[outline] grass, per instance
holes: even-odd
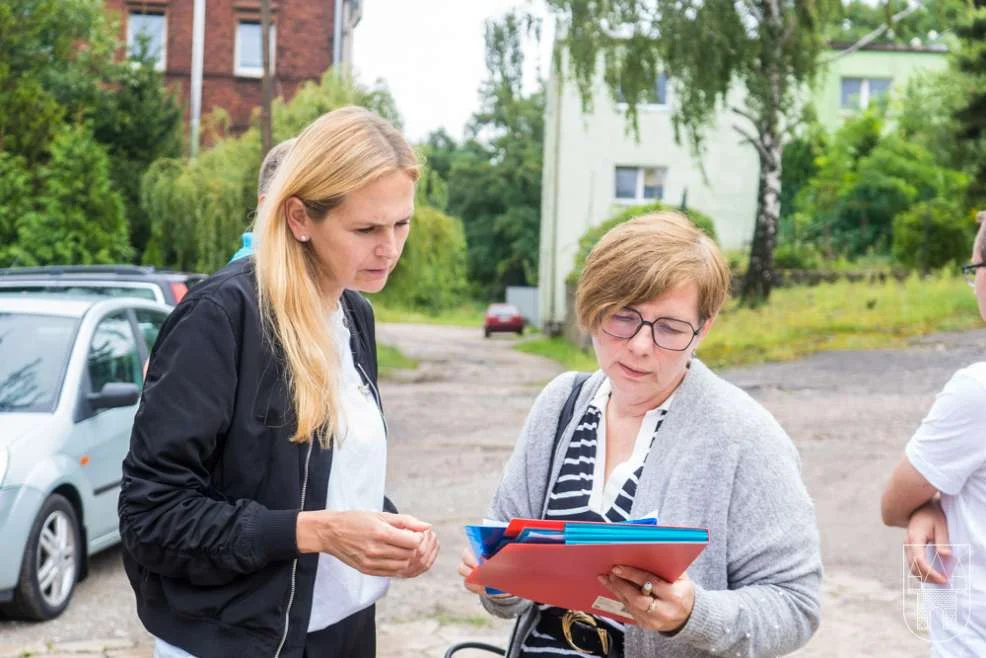
[[[378,343],[377,346],[378,370],[381,377],[386,377],[395,370],[402,369],[412,369],[416,368],[418,364],[417,360],[405,355],[396,347],[389,345]]]
[[[583,351],[563,337],[546,337],[543,336],[520,342],[515,348],[516,350],[545,357],[556,361],[568,370],[587,371],[594,371],[598,367],[594,356],[591,351]]]
[[[902,283],[891,281],[880,284],[840,282],[815,286],[775,289],[768,304],[756,309],[742,308],[734,300],[728,304],[698,351],[703,361],[716,368],[762,362],[791,360],[821,351],[901,347],[912,338],[936,332],[971,329],[982,325],[973,291],[958,277],[945,275],[920,279],[915,276]],[[596,367],[594,357],[561,338],[540,338],[525,342],[516,349],[552,358],[569,369],[592,370]]]
[[[379,304],[374,304],[375,319],[379,322],[398,323],[433,324],[469,327],[482,327],[485,309],[484,305],[467,303],[452,309],[434,312],[389,307]]]

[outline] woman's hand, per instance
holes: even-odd
[[[304,553],[324,552],[332,555],[360,572],[368,575],[392,577],[412,569],[417,554],[431,526],[409,515],[378,512],[349,511],[341,512],[324,510],[299,513],[296,529],[296,539],[299,552]]]
[[[934,544],[936,553],[944,558],[951,555],[946,518],[938,500],[934,499],[920,507],[911,515],[908,521],[904,547],[910,571],[923,581],[939,584],[947,584],[947,577],[934,569],[927,559],[925,547]]]
[[[407,568],[398,575],[403,578],[414,578],[429,570],[433,566],[438,554],[440,543],[434,531],[429,529],[424,532],[424,537],[417,549],[415,551]]]
[[[616,566],[609,575],[599,576],[599,581],[620,600],[640,628],[663,632],[675,632],[682,628],[688,620],[694,606],[695,590],[693,582],[684,574],[676,582],[670,583],[651,573],[627,566]],[[650,594],[643,593],[643,589],[650,589]],[[646,588],[644,583],[650,583],[650,587]]]
[[[476,594],[483,595],[485,588],[481,585],[472,584],[465,581],[470,576],[472,572],[478,565],[478,561],[470,548],[466,546],[463,550],[460,563],[458,570],[459,575],[462,576],[464,586],[467,590]]]

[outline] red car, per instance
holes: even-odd
[[[484,334],[488,339],[493,332],[514,332],[522,336],[525,323],[525,319],[517,307],[511,304],[495,303],[489,306],[486,311],[484,323]]]

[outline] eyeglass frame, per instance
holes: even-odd
[[[961,266],[961,270],[966,279],[967,284],[975,288],[975,273],[978,268],[986,267],[986,261],[980,261],[978,262],[968,264]]]
[[[630,311],[637,315],[639,319],[639,324],[633,333],[629,336],[625,337],[617,336],[605,330],[601,323],[599,327],[602,332],[609,336],[619,340],[628,341],[633,339],[645,325],[649,325],[652,341],[658,348],[676,352],[684,352],[691,346],[695,339],[701,332],[702,328],[696,329],[690,322],[677,318],[666,316],[659,317],[652,321],[645,320],[642,315],[637,309],[630,307],[625,307],[620,311]],[[654,331],[656,323],[663,320],[669,320],[682,323],[688,326],[693,332],[691,338],[684,347],[679,349],[669,348],[659,344]]]

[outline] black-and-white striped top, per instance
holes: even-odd
[[[545,519],[602,522],[622,522],[628,520],[640,477],[648,454],[670,404],[671,397],[644,417],[631,457],[615,468],[605,483],[605,412],[611,389],[607,380],[576,426],[572,439],[564,456],[559,475],[549,495]],[[537,656],[585,656],[571,648],[563,637],[556,637],[546,632],[539,621],[523,641],[520,655],[529,658]],[[624,634],[624,625],[612,619],[597,617],[597,622],[608,628],[611,634]],[[546,605],[540,605],[538,609],[564,612]]]

